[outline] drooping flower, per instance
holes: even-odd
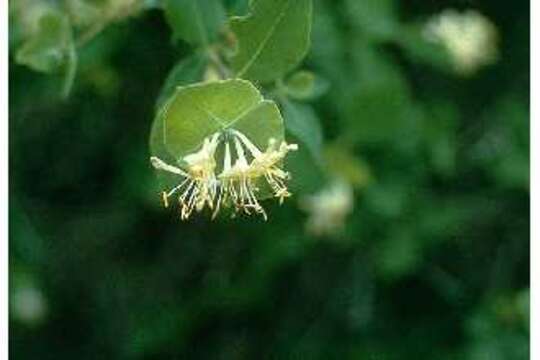
[[[219,143],[220,133],[215,133],[205,139],[200,150],[194,153],[186,155],[182,160],[185,165],[185,170],[175,166],[168,164],[156,157],[151,157],[151,163],[156,169],[161,170],[181,176],[183,179],[179,184],[169,191],[162,193],[163,200],[165,207],[168,207],[170,197],[179,192],[180,194],[178,199],[181,206],[181,219],[188,219],[194,209],[199,212],[203,210],[206,204],[211,209],[214,205],[214,200],[217,192],[218,184],[215,173],[216,164],[215,157],[215,153]]]
[[[218,201],[217,210],[222,202],[226,204],[230,198],[237,211],[241,210],[247,214],[251,214],[252,210],[262,215],[266,220],[267,216],[265,211],[258,201],[256,196],[259,189],[255,186],[255,182],[258,176],[252,170],[251,166],[249,165],[243,149],[237,138],[232,139],[236,150],[237,159],[231,167],[231,158],[230,145],[227,141],[225,145],[224,166],[222,171],[219,176],[221,188],[220,194],[221,198]]]
[[[261,152],[245,135],[235,130],[234,133],[246,147],[253,157],[251,164],[251,171],[255,177],[263,176],[272,190],[275,197],[279,198],[281,204],[286,197],[291,195],[288,191],[285,183],[290,177],[289,173],[284,171],[280,167],[283,160],[289,151],[296,151],[299,147],[295,144],[287,144],[284,140],[278,147],[278,143],[274,138],[269,139],[269,143],[265,152]]]
[[[206,138],[200,150],[181,159],[182,168],[168,164],[155,156],[150,159],[155,168],[180,176],[182,181],[169,191],[162,194],[165,207],[169,204],[168,198],[179,192],[179,201],[181,208],[181,218],[186,220],[195,209],[198,213],[207,206],[213,210],[213,219],[223,207],[234,207],[235,213],[242,212],[249,215],[253,213],[260,214],[266,221],[267,215],[259,200],[261,195],[259,186],[261,181],[266,181],[274,197],[279,198],[281,202],[290,195],[285,182],[291,177],[281,168],[283,160],[288,152],[297,149],[297,144],[287,144],[284,140],[278,147],[276,139],[270,139],[267,149],[263,152],[244,134],[237,130],[226,130],[221,133],[216,133]],[[224,144],[223,163],[220,173],[216,174],[216,150],[220,144]]]
[[[456,72],[464,75],[468,75],[473,73],[483,66],[491,64],[496,61],[498,56],[497,41],[497,30],[491,21],[485,16],[474,10],[468,10],[462,13],[449,9],[444,11],[439,15],[435,16],[426,24],[425,31],[426,38],[431,41],[442,44],[447,50],[452,59]]]

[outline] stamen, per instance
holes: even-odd
[[[246,160],[243,148],[238,138],[234,138],[234,141],[237,154],[237,161],[235,165],[242,166],[247,166],[247,160]]]
[[[165,208],[168,208],[169,205],[168,200],[168,196],[166,192],[164,190],[162,193],[162,200]]]
[[[151,163],[156,169],[165,171],[183,176],[188,176],[188,174],[180,169],[174,166],[168,164],[163,161],[157,157],[154,156],[150,158]]]
[[[234,134],[238,137],[250,152],[253,157],[256,158],[262,155],[262,153],[245,135],[240,132],[236,130],[232,130]]]

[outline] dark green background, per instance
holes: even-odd
[[[300,182],[297,195],[281,206],[266,202],[270,220],[247,218],[209,220],[203,215],[181,223],[176,213],[162,209],[149,160],[148,138],[156,100],[167,73],[176,62],[194,52],[186,43],[172,44],[171,33],[160,10],[150,10],[106,28],[79,51],[79,67],[71,97],[60,100],[58,80],[13,63],[16,38],[11,44],[9,96],[10,158],[10,294],[29,287],[39,290],[46,313],[30,322],[10,313],[10,345],[12,359],[394,359],[519,360],[528,358],[529,214],[529,4],[525,1],[401,1],[396,4],[396,18],[369,16],[366,27],[364,1],[358,0],[358,14],[342,1],[315,0],[312,47],[304,66],[330,82],[328,93],[311,102],[322,124],[325,142],[345,144],[368,167],[372,180],[355,192],[355,211],[349,216],[344,234],[331,238],[306,236],[304,225],[307,215],[297,208],[297,198],[315,186],[309,166],[290,169]],[[500,34],[500,60],[468,78],[459,77],[414,46],[418,41],[385,29],[394,24],[415,24],[446,8],[477,8],[494,22]],[[231,12],[235,1],[226,1]]]

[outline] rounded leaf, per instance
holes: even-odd
[[[269,100],[265,100],[257,89],[248,81],[236,79],[196,84],[178,88],[157,114],[151,137],[152,151],[160,152],[165,151],[176,160],[196,151],[202,144],[205,138],[216,132],[231,129],[235,129],[245,134],[255,144],[261,149],[265,149],[270,138],[280,141],[284,138],[283,120],[275,103]]]

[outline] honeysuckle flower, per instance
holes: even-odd
[[[181,192],[178,199],[181,206],[181,219],[188,219],[194,209],[199,212],[203,210],[206,204],[209,208],[213,208],[214,202],[218,187],[218,183],[215,173],[216,163],[215,158],[215,154],[219,141],[220,133],[215,133],[205,139],[200,150],[196,152],[183,157],[182,161],[185,166],[185,170],[180,168],[166,163],[157,157],[151,157],[151,164],[157,169],[181,176],[183,179],[180,183],[169,191],[162,193],[163,203],[166,208],[169,203],[168,199],[176,193]]]
[[[258,176],[252,170],[251,166],[249,165],[242,146],[236,137],[233,141],[236,150],[237,158],[233,166],[231,166],[231,155],[229,142],[225,144],[224,166],[222,171],[219,176],[221,183],[220,197],[223,195],[218,201],[218,205],[225,202],[230,198],[237,209],[242,210],[249,215],[252,210],[262,215],[266,221],[267,217],[266,213],[258,201],[256,195],[259,189],[255,186],[254,182]]]
[[[456,72],[465,75],[473,73],[480,67],[494,63],[497,59],[498,54],[497,43],[497,30],[491,21],[483,15],[474,10],[470,10],[460,13],[451,9],[443,11],[440,15],[435,16],[425,25],[425,35],[428,40],[442,44],[448,51],[452,59]]]
[[[263,176],[272,190],[275,197],[279,198],[281,204],[286,197],[291,195],[286,186],[285,182],[291,176],[280,168],[281,163],[289,151],[296,151],[299,147],[295,144],[288,144],[284,141],[279,144],[275,139],[271,138],[265,152],[261,152],[245,135],[235,130],[234,133],[246,147],[253,157],[251,164],[251,171],[255,177]]]
[[[306,231],[315,236],[331,236],[336,235],[343,231],[345,225],[346,217],[352,212],[354,203],[353,191],[351,185],[342,180],[335,180],[319,192],[311,196],[307,196],[300,200],[300,208],[309,213],[309,217],[306,223]]]
[[[291,195],[287,189],[286,182],[291,176],[281,168],[282,162],[288,152],[297,149],[297,144],[288,144],[284,141],[279,144],[275,139],[269,139],[267,148],[263,153],[244,133],[231,129],[213,134],[204,139],[201,149],[194,153],[184,156],[180,162],[180,167],[169,164],[155,156],[150,159],[152,164],[156,169],[177,175],[183,179],[179,184],[170,190],[162,193],[164,206],[168,207],[170,197],[180,192],[181,219],[187,219],[194,210],[198,212],[202,211],[206,206],[214,211],[211,218],[215,218],[222,208],[233,206],[237,213],[242,212],[249,215],[253,213],[260,214],[266,221],[267,215],[259,201],[261,181],[266,181],[275,198],[279,198],[281,203],[287,197]],[[224,144],[223,159],[223,164],[216,175],[216,150],[220,144]]]

